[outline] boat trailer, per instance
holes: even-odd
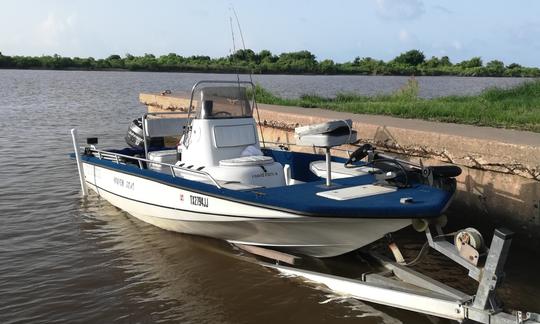
[[[513,233],[505,229],[496,229],[489,249],[483,246],[483,239],[475,229],[470,228],[457,232],[454,243],[449,242],[447,238],[452,234],[443,234],[440,224],[435,226],[437,235],[433,236],[427,223],[424,229],[427,239],[427,245],[467,269],[469,276],[478,282],[477,294],[469,295],[445,284],[409,268],[405,263],[397,247],[392,243],[390,247],[397,261],[392,261],[378,254],[370,254],[385,269],[378,273],[366,273],[355,279],[343,277],[282,265],[284,263],[295,265],[301,257],[260,247],[235,244],[237,247],[250,253],[274,260],[275,263],[256,261],[262,266],[276,270],[288,276],[301,277],[315,283],[322,284],[334,292],[352,297],[360,300],[458,321],[472,321],[480,323],[506,324],[515,323],[540,324],[540,314],[536,313],[517,311],[511,314],[504,312],[495,294],[504,277],[503,269],[508,255]]]

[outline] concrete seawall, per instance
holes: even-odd
[[[293,150],[314,150],[311,148],[294,146],[294,128],[303,125],[312,124],[334,119],[352,119],[354,129],[358,131],[360,142],[373,144],[379,149],[413,161],[421,159],[426,164],[437,164],[452,163],[461,166],[464,172],[458,177],[458,191],[454,204],[454,209],[466,211],[467,215],[475,215],[475,221],[486,224],[490,227],[505,226],[530,238],[540,238],[540,176],[540,134],[520,131],[396,118],[384,116],[364,115],[338,112],[322,109],[293,107],[259,104],[259,116],[262,127],[262,136],[265,141],[283,143]],[[184,94],[163,95],[141,94],[140,101],[148,106],[149,111],[184,111],[189,104]],[[335,151],[336,155],[346,155],[346,151]],[[343,147],[352,151],[355,147]]]

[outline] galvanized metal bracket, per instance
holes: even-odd
[[[433,238],[428,227],[426,233],[429,245],[436,250],[462,266],[469,270],[469,276],[479,282],[478,288],[473,303],[473,307],[496,312],[500,311],[500,306],[495,297],[495,289],[501,284],[504,277],[503,269],[507,258],[513,235],[513,232],[506,229],[496,229],[489,250],[484,266],[480,267],[466,259],[459,253],[453,244],[449,242],[444,238]],[[437,228],[438,233],[442,232],[441,228]]]
[[[498,305],[495,299],[495,290],[502,281],[504,277],[503,269],[506,262],[509,250],[514,233],[506,229],[496,229],[492,240],[486,262],[482,270],[482,275],[473,305],[478,308],[498,310]]]

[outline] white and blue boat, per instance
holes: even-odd
[[[91,138],[84,149],[79,148],[73,131],[74,147],[83,189],[89,188],[115,206],[141,220],[166,230],[221,239],[238,244],[268,247],[272,249],[318,257],[332,257],[360,248],[411,224],[413,220],[419,225],[434,222],[441,216],[451,201],[455,191],[455,178],[462,171],[456,166],[425,167],[383,155],[368,145],[359,146],[348,159],[332,156],[330,150],[344,144],[355,143],[357,139],[350,120],[341,120],[296,128],[296,144],[326,149],[326,155],[293,152],[279,146],[271,147],[259,138],[253,112],[256,108],[255,93],[250,82],[226,81],[200,81],[193,86],[188,113],[180,118],[166,113],[147,113],[132,124],[126,138],[131,147],[116,149],[101,149],[96,147],[97,141]],[[178,147],[164,147],[159,139],[170,135],[181,135]]]

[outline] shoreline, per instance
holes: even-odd
[[[39,68],[35,67],[29,68],[21,68],[17,67],[13,68],[9,67],[0,67],[0,71],[4,70],[27,71],[62,71],[85,72],[133,72],[156,73],[177,73],[210,74],[215,74],[264,75],[287,76],[291,75],[300,76],[358,76],[391,77],[401,77],[408,78],[413,77],[417,78],[424,77],[442,77],[465,78],[499,78],[522,79],[540,79],[540,76],[517,76],[495,75],[470,75],[448,74],[422,74],[418,75],[414,74],[409,75],[405,74],[373,74],[351,73],[299,73],[295,72],[287,73],[251,73],[243,71],[238,72],[234,71],[216,70],[183,70],[179,71],[175,70],[148,70],[144,69],[136,70],[117,68],[96,68],[92,69],[74,68],[64,68],[60,69],[50,68]]]

